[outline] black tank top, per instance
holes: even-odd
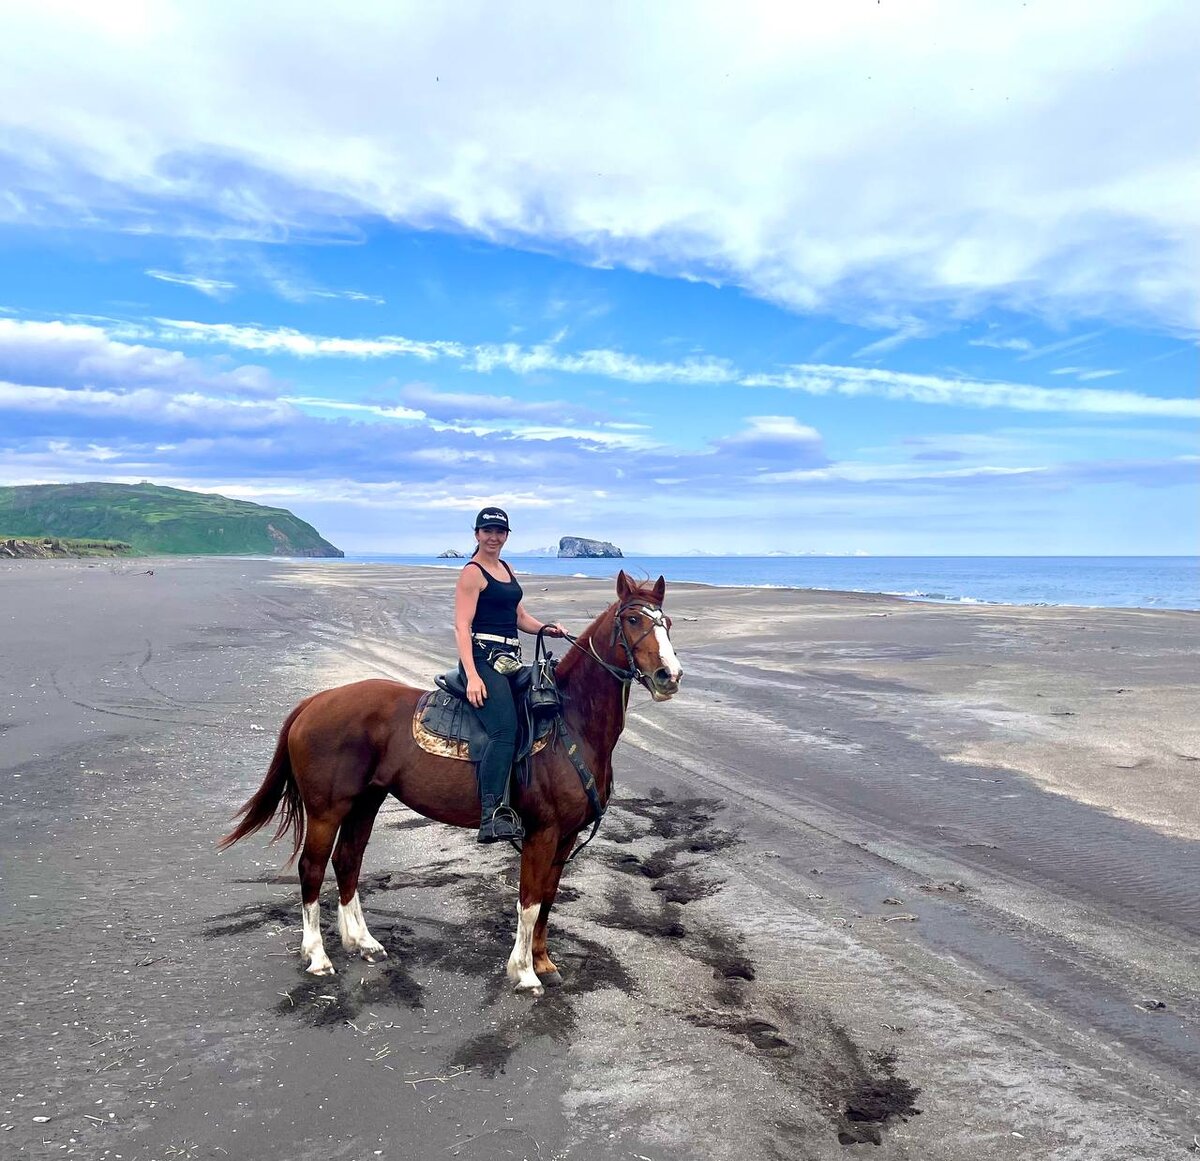
[[[471,626],[472,633],[489,633],[514,638],[518,637],[517,618],[517,607],[523,596],[523,591],[506,562],[501,561],[510,576],[510,581],[497,581],[478,561],[471,561],[485,576],[485,588],[479,593],[476,610]]]

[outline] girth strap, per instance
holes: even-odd
[[[579,753],[579,745],[571,737],[560,717],[558,731],[559,739],[568,757],[580,778],[592,812],[593,824],[591,833],[585,841],[577,846],[563,862],[564,866],[580,853],[592,840],[598,831],[605,809],[600,799],[594,776],[584,763]]]

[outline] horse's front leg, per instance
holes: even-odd
[[[517,990],[540,996],[543,992],[542,983],[534,967],[533,946],[535,927],[540,917],[547,894],[547,888],[552,879],[556,890],[558,878],[553,865],[558,845],[558,831],[547,828],[536,832],[527,838],[522,849],[519,894],[517,910],[517,932],[514,947],[507,963],[507,974]]]
[[[549,955],[547,945],[548,919],[557,894],[559,884],[566,862],[577,836],[573,834],[559,842],[551,866],[537,920],[534,927],[532,948],[533,970],[545,986],[560,986],[563,982],[561,974]]]

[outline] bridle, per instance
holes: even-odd
[[[578,638],[564,632],[564,637],[574,647],[586,653],[612,676],[627,687],[634,679],[650,691],[649,675],[642,671],[636,661],[636,648],[659,627],[664,628],[669,637],[672,622],[659,605],[648,604],[642,598],[636,598],[620,605],[615,612],[611,646],[621,645],[625,651],[628,664],[627,668],[616,666],[602,658],[596,650],[593,637],[588,638],[587,646],[580,645]],[[625,616],[634,609],[650,619],[650,627],[631,643],[626,632]]]

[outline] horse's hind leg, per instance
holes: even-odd
[[[553,863],[558,845],[558,833],[547,829],[538,831],[525,840],[521,855],[520,885],[517,912],[518,921],[516,941],[507,963],[507,975],[517,989],[538,995],[542,994],[542,983],[533,967],[533,943],[535,926],[540,916],[551,878],[557,884]]]
[[[385,791],[370,788],[359,797],[343,821],[333,857],[333,864],[339,888],[338,925],[343,947],[348,951],[357,953],[370,962],[387,956],[386,950],[371,934],[366,924],[357,890],[363,856],[378,811],[386,795]]]
[[[299,873],[301,892],[304,933],[300,956],[308,960],[307,971],[315,975],[333,975],[334,970],[325,950],[320,929],[320,912],[319,893],[338,827],[337,819],[315,818],[309,815],[304,846],[299,862]]]

